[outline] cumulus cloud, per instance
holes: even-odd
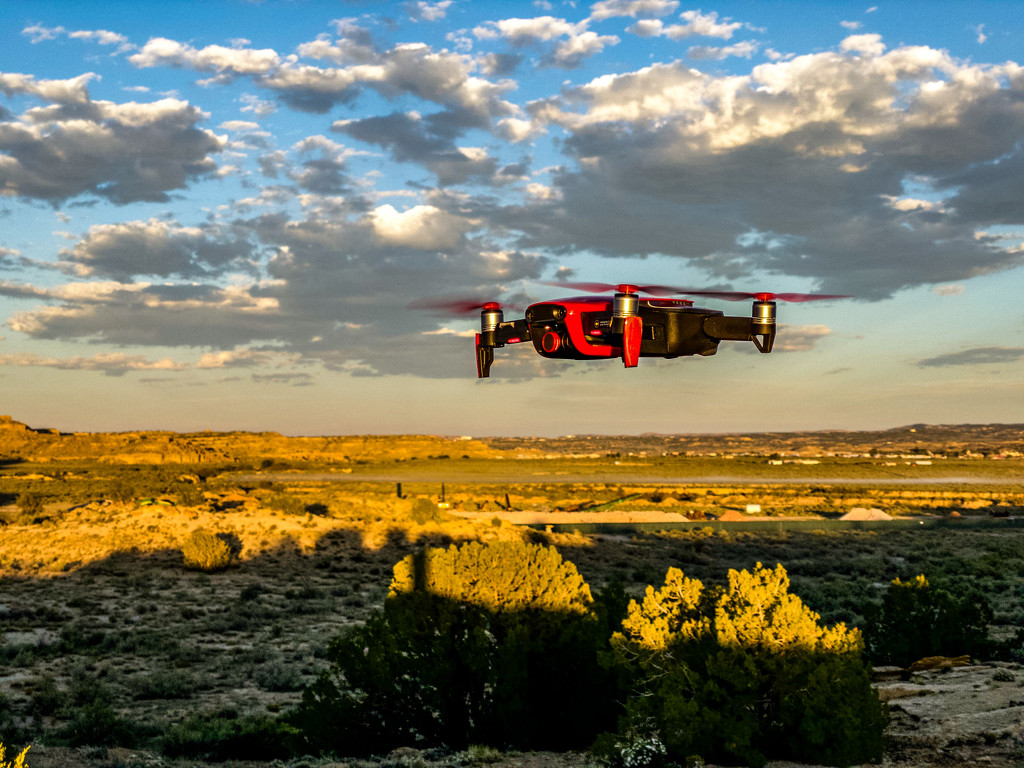
[[[474,228],[474,222],[451,214],[429,205],[419,205],[399,213],[392,205],[384,205],[373,210],[369,215],[373,231],[382,243],[421,250],[442,250],[454,248],[466,232]]]
[[[666,24],[659,19],[642,19],[627,30],[642,37],[658,37],[662,36],[675,40],[679,40],[695,37],[710,37],[729,40],[736,31],[744,26],[742,22],[733,22],[729,20],[720,21],[716,12],[705,14],[698,10],[687,10],[679,16],[684,22],[680,24]]]
[[[87,104],[90,100],[87,84],[92,80],[98,79],[98,75],[90,72],[66,80],[38,80],[32,75],[17,73],[0,73],[0,91],[6,95],[27,94],[52,103],[64,105],[75,104]]]
[[[535,130],[552,124],[569,133],[564,145],[577,164],[553,175],[558,199],[504,211],[503,223],[523,232],[522,246],[593,250],[610,255],[673,254],[689,259],[715,276],[732,281],[755,272],[815,278],[826,291],[879,299],[909,285],[954,282],[1023,263],[1022,255],[994,236],[978,235],[986,227],[1024,220],[1024,203],[1017,181],[1024,170],[1024,114],[1014,106],[1024,86],[1021,68],[1017,64],[985,65],[955,60],[947,52],[918,45],[888,49],[875,35],[849,37],[837,50],[755,65],[749,75],[713,75],[673,62],[600,78],[528,105]],[[749,229],[778,233],[776,248],[740,238]],[[902,194],[908,183],[933,194]],[[601,212],[616,210],[613,223]]]
[[[235,238],[215,227],[184,227],[171,222],[151,219],[147,221],[132,221],[119,224],[92,226],[83,238],[70,249],[63,249],[60,254],[65,262],[75,266],[80,275],[108,278],[130,283],[135,276],[175,277],[189,279],[208,277],[229,270],[242,270],[253,250],[249,243]]]
[[[657,17],[669,15],[675,11],[679,4],[677,0],[601,0],[591,5],[590,19],[601,20],[616,17],[630,17],[634,18]]]
[[[271,49],[230,48],[218,45],[212,45],[200,49],[166,38],[153,38],[144,45],[139,52],[129,57],[130,62],[141,69],[161,66],[187,68],[202,72],[212,72],[224,75],[247,75],[264,74],[278,67],[281,62],[276,52]]]
[[[448,9],[454,0],[442,0],[433,3],[422,0],[413,0],[405,4],[405,9],[412,19],[418,21],[438,21],[444,19]]]
[[[269,90],[292,108],[323,114],[336,105],[352,103],[364,89],[371,89],[390,99],[406,94],[455,110],[472,113],[482,120],[513,113],[515,108],[501,98],[514,84],[506,82],[493,82],[475,75],[471,57],[447,51],[435,51],[423,43],[401,43],[388,50],[379,50],[367,33],[348,19],[339,24],[339,39],[324,37],[298,47],[299,54],[306,58],[330,62],[336,66],[324,67],[302,63],[294,57],[282,57],[271,49],[230,48],[214,45],[200,49],[166,38],[154,38],[129,59],[135,66],[146,68],[164,66],[181,67],[214,74],[220,78],[251,77],[254,85]]]
[[[1024,360],[1024,347],[979,347],[948,353],[918,361],[917,366],[922,367],[942,367],[965,366],[1011,363]]]
[[[502,38],[514,47],[521,47],[538,45],[545,46],[545,52],[540,61],[544,65],[570,69],[579,66],[584,59],[602,51],[606,46],[618,44],[619,38],[613,35],[600,35],[587,29],[589,20],[585,19],[579,22],[569,22],[565,19],[548,16],[529,18],[511,18],[488,22],[473,29],[473,33],[478,39],[487,40]]]
[[[831,335],[831,329],[824,325],[790,326],[783,324],[778,329],[773,351],[792,352],[811,351],[819,341]]]
[[[801,56],[766,52],[736,36],[750,25],[662,0],[599,0],[586,16],[497,19],[451,36],[454,52],[416,42],[389,43],[367,17],[334,21],[326,33],[280,53],[242,40],[204,46],[155,37],[124,58],[141,70],[167,68],[199,73],[206,85],[234,83],[233,100],[214,98],[216,135],[199,107],[174,97],[148,103],[100,101],[97,74],[50,80],[27,74],[0,73],[0,92],[11,102],[0,109],[0,192],[15,200],[97,205],[97,214],[73,234],[45,267],[69,283],[0,281],[0,294],[18,301],[7,327],[31,340],[195,348],[201,370],[249,368],[279,379],[306,364],[359,376],[410,372],[427,376],[472,375],[472,319],[436,318],[404,309],[415,299],[439,293],[505,301],[525,292],[524,281],[549,278],[559,256],[579,252],[619,259],[659,255],[676,258],[720,286],[823,290],[877,300],[910,285],[932,284],[939,295],[957,295],[971,277],[1024,264],[1016,234],[1024,217],[1021,195],[1024,73],[1017,64],[981,65],[926,46],[900,46],[846,23],[852,34],[830,49]],[[518,93],[511,77],[537,65],[573,67],[615,44],[626,25],[634,34],[697,43],[687,51],[659,40],[650,50],[670,48],[678,59],[552,85],[549,73]],[[970,349],[918,363],[927,366],[1020,360],[1018,348]],[[502,376],[535,376],[559,370],[519,347],[502,356]],[[782,328],[778,350],[804,351],[830,337],[825,325]],[[36,26],[23,34],[38,43],[64,36],[122,48],[116,34]],[[0,251],[0,265],[31,281],[44,265],[10,248]],[[189,211],[151,206],[117,217],[105,203],[166,202],[187,193]],[[447,2],[410,2],[405,9],[422,23],[454,10]],[[273,135],[288,107],[307,112],[302,134]],[[713,63],[727,56],[751,58],[724,71]],[[214,203],[214,187],[232,190]]]
[[[121,376],[132,371],[178,371],[186,369],[188,365],[166,358],[152,361],[142,355],[132,355],[121,353],[103,353],[88,357],[78,356],[67,358],[44,357],[33,353],[22,353],[10,355],[0,355],[0,366],[47,367],[62,370],[85,371],[97,371],[110,376]]]
[[[733,45],[716,47],[710,46],[695,46],[688,49],[688,56],[695,60],[710,60],[719,61],[730,57],[749,58],[758,50],[758,44],[753,41],[743,41]]]
[[[168,194],[217,169],[212,156],[223,148],[224,140],[199,126],[207,115],[187,102],[169,98],[150,103],[91,101],[85,84],[96,76],[89,74],[62,81],[38,81],[28,75],[0,74],[0,92],[28,94],[52,104],[31,110],[0,124],[0,194],[41,199],[54,203],[87,194],[121,204],[142,200],[168,201]]]
[[[176,285],[124,284],[106,282],[69,284],[44,291],[50,300],[61,300],[59,304],[13,313],[7,324],[11,329],[36,339],[77,339],[131,346],[166,346],[232,348],[259,339],[273,339],[278,335],[280,319],[277,300],[250,288],[238,286],[223,288],[195,285]]]

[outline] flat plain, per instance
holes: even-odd
[[[783,563],[796,593],[828,623],[862,624],[889,581],[921,574],[953,590],[983,593],[995,609],[990,634],[1010,646],[1024,625],[1024,541],[1016,522],[1024,512],[1024,464],[1020,428],[930,431],[923,425],[879,435],[807,433],[805,439],[756,436],[604,438],[498,441],[451,438],[285,438],[278,435],[138,433],[72,436],[8,422],[0,425],[0,697],[0,732],[12,748],[31,741],[30,766],[201,765],[211,757],[181,748],[197,725],[277,716],[291,708],[325,665],[327,643],[341,628],[364,619],[384,603],[394,563],[419,548],[465,541],[523,538],[555,545],[596,591],[616,580],[635,598],[673,566],[708,583],[722,583],[730,569]],[[879,669],[877,688],[892,708],[885,765],[1017,764],[1024,759],[1024,670],[1013,655],[910,673]],[[481,750],[455,754],[409,750],[370,761],[333,756],[289,759],[300,765],[594,765],[590,755],[520,755]],[[235,558],[228,569],[207,574],[184,567],[181,548],[200,527],[231,540]],[[876,509],[897,520],[866,525],[838,519],[855,509]],[[629,525],[652,517],[667,524]]]

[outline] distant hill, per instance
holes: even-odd
[[[348,464],[371,460],[396,460],[470,456],[476,458],[498,455],[500,450],[471,439],[428,436],[359,436],[287,437],[275,432],[218,432],[178,433],[166,431],[150,431],[103,433],[67,433],[54,429],[35,429],[15,420],[9,416],[0,416],[0,460],[47,461],[93,460],[127,464],[252,464],[259,461],[282,462],[306,462]]]
[[[48,461],[93,460],[131,464],[249,464],[261,461],[304,462],[349,464],[358,462],[439,458],[558,455],[661,455],[665,454],[802,455],[929,452],[950,455],[1024,454],[1024,424],[913,425],[874,431],[818,431],[710,434],[645,434],[634,436],[581,435],[556,438],[456,438],[424,435],[287,437],[275,432],[215,432],[181,433],[161,431],[102,433],[66,433],[56,429],[32,428],[7,416],[0,416],[0,460]]]
[[[935,425],[916,424],[887,430],[865,431],[844,431],[840,430],[754,433],[694,434],[644,434],[636,436],[615,436],[587,435],[545,439],[531,438],[493,438],[485,441],[489,446],[503,450],[531,448],[550,453],[581,454],[606,453],[659,455],[669,453],[706,455],[710,453],[768,455],[775,453],[809,455],[880,452],[885,453],[931,452],[952,455],[975,454],[1024,453],[1024,424],[954,425]]]

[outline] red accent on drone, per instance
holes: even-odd
[[[632,316],[624,319],[622,352],[622,356],[624,367],[629,368],[636,367],[638,363],[641,349],[642,323],[641,317],[637,316]]]

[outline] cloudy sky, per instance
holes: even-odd
[[[6,0],[0,6],[0,410],[32,425],[80,430],[235,429],[320,433],[558,434],[891,427],[911,423],[1024,422],[1024,18],[1018,2],[724,2],[691,6],[680,0],[360,2],[58,2]],[[546,362],[524,344],[498,351],[490,380],[476,381],[472,337],[477,318],[441,318],[406,308],[419,297],[458,295],[522,304],[566,294],[543,283],[556,279],[669,284],[696,288],[851,293],[851,300],[780,305],[777,351],[761,356],[749,345],[723,343],[716,357],[644,361],[632,371],[615,362]],[[745,316],[748,305],[703,300],[706,306]]]

